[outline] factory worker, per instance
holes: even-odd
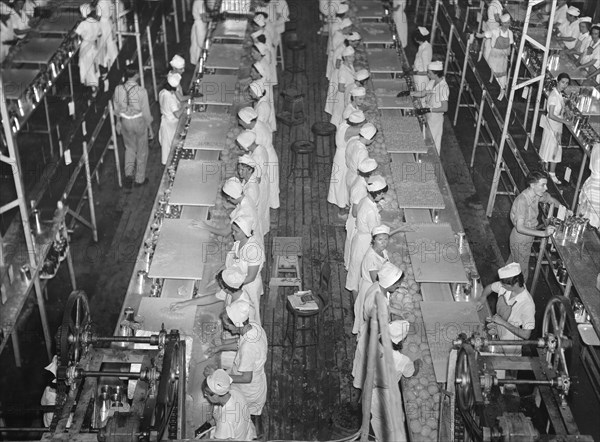
[[[491,335],[496,336],[501,340],[525,340],[529,339],[532,331],[535,327],[535,305],[532,297],[525,285],[525,278],[518,263],[512,262],[498,270],[499,281],[493,283],[485,287],[480,298],[477,301],[479,309],[492,292],[498,294],[498,300],[496,304],[496,314],[488,319],[488,329]],[[521,346],[501,346],[505,355],[521,355]]]
[[[177,54],[175,54],[169,63],[170,67],[170,70],[168,74],[174,74],[178,74],[181,76],[180,81],[183,76],[185,69],[185,62],[184,58]],[[176,95],[178,100],[182,101],[186,101],[190,97],[183,95],[183,90],[181,84],[181,80],[175,89]],[[167,74],[167,80],[168,76]]]
[[[384,264],[389,261],[387,249],[390,235],[390,228],[385,225],[380,225],[373,228],[371,232],[371,245],[364,256],[361,265],[361,271],[358,294],[354,307],[354,323],[352,333],[357,334],[361,325],[363,316],[364,296],[371,285],[377,281],[377,274]],[[376,161],[374,160],[365,160],[368,161]]]
[[[259,192],[258,209],[260,229],[262,235],[266,235],[270,229],[270,212],[269,208],[270,198],[269,192],[270,188],[270,178],[268,174],[269,160],[268,153],[265,147],[256,143],[256,134],[248,129],[239,134],[236,140],[237,144],[243,151],[248,152],[256,164],[255,177],[259,185]]]
[[[273,23],[271,23],[267,20],[268,14],[264,12],[258,11],[255,15],[253,19],[253,23],[256,29],[261,31],[264,36],[266,40],[264,42],[266,45],[270,55],[269,60],[276,60],[277,53],[276,52],[276,42],[277,38]],[[276,79],[277,74],[276,66],[274,66],[274,69],[270,71],[272,76],[273,74]]]
[[[432,60],[433,51],[431,43],[429,42],[430,34],[427,28],[423,27],[418,27],[413,34],[413,38],[418,46],[413,65],[413,83],[416,91],[424,91],[429,80],[427,73],[428,67]]]
[[[344,110],[342,116],[342,118],[345,112],[351,112],[348,108],[351,102],[352,96],[352,91],[356,88],[361,88],[365,89],[365,95],[362,95],[364,104],[364,96],[366,96],[366,84],[370,76],[370,72],[366,69],[361,69],[356,71],[354,83],[347,86],[344,95]],[[358,110],[358,107],[352,106],[352,110]]]
[[[190,40],[190,63],[196,65],[202,54],[202,49],[204,48],[208,27],[209,18],[206,7],[205,0],[195,0],[192,6],[192,15],[194,22],[192,26]]]
[[[554,20],[553,27],[557,28],[565,22],[567,21],[567,12],[569,5],[567,4],[567,0],[557,0],[557,2]]]
[[[407,19],[405,11],[406,4],[406,0],[393,0],[392,5],[392,18],[401,44],[403,48],[406,48],[408,43],[408,26]]]
[[[372,175],[367,182],[367,196],[362,199],[357,206],[356,215],[356,226],[350,249],[350,259],[346,281],[345,288],[353,294],[353,299],[356,299],[358,292],[362,260],[370,246],[372,237],[371,233],[373,228],[381,224],[380,209],[378,203],[382,200],[388,189],[388,186],[385,179],[379,175]]]
[[[276,120],[276,114],[274,100],[273,84],[269,77],[269,70],[264,65],[255,62],[252,66],[251,76],[254,81],[260,81],[262,84],[262,88],[265,92],[265,100],[270,106],[270,110],[268,123],[270,128],[274,133],[277,129]]]
[[[519,194],[515,199],[512,204],[510,212],[510,219],[514,227],[510,234],[510,247],[511,253],[506,263],[516,262],[520,264],[525,281],[527,282],[529,270],[529,263],[532,245],[535,237],[547,237],[553,234],[555,229],[552,225],[540,230],[536,229],[538,225],[539,203],[551,203],[556,207],[560,207],[560,202],[551,196],[547,191],[547,175],[539,171],[533,171],[527,178],[528,187]]]
[[[507,84],[508,58],[511,51],[511,47],[514,43],[514,38],[513,33],[510,29],[511,18],[509,14],[503,14],[500,18],[500,27],[484,33],[478,33],[476,37],[490,39],[489,51],[486,60],[501,89],[500,94],[497,99],[502,100],[505,95]]]
[[[147,91],[139,85],[139,71],[132,66],[128,66],[125,73],[126,79],[124,83],[117,86],[114,93],[113,102],[114,109],[117,120],[117,132],[122,135],[125,147],[125,183],[140,186],[149,182],[146,176],[146,167],[148,155],[148,136],[153,119],[150,111]]]
[[[238,113],[238,120],[240,124],[244,129],[252,131],[256,134],[256,144],[264,146],[267,152],[268,159],[269,195],[269,207],[277,210],[280,206],[279,196],[280,192],[279,183],[279,162],[277,153],[273,145],[273,136],[268,125],[258,119],[258,115],[252,107],[244,107]]]
[[[411,92],[411,96],[418,98],[423,98],[423,108],[417,109],[417,113],[421,115],[425,114],[427,123],[429,127],[434,143],[439,155],[441,148],[441,142],[443,131],[444,114],[448,111],[449,88],[444,76],[442,61],[437,61],[429,64],[428,69],[428,75],[429,81],[424,91]]]
[[[591,151],[589,168],[591,173],[581,188],[579,199],[578,214],[583,217],[589,219],[589,225],[600,230],[600,143],[596,143]]]
[[[574,57],[579,59],[583,55],[584,55],[592,40],[590,32],[592,25],[592,21],[591,17],[584,17],[579,20],[579,27],[580,33],[575,44],[574,48],[570,49],[565,49],[565,52],[574,56]]]
[[[346,47],[351,47],[356,50],[361,41],[361,35],[357,32],[352,32],[347,35],[345,40],[334,48],[332,58],[332,65],[327,67],[331,69],[327,78],[330,79],[333,72],[341,67],[342,61],[342,53]]]
[[[113,13],[113,1],[109,0],[99,0],[96,6],[96,10],[99,20],[102,35],[99,41],[98,50],[99,50],[98,59],[99,65],[104,69],[103,77],[106,77],[110,68],[118,56],[118,50],[114,36]]]
[[[95,15],[94,9],[89,3],[85,3],[80,6],[80,13],[84,19],[80,22],[75,30],[82,40],[79,50],[79,62],[80,80],[83,85],[91,88],[93,98],[97,95],[99,80],[98,62],[97,58],[98,54],[97,43],[101,35],[101,26]]]
[[[16,36],[14,32],[10,18],[11,17],[12,9],[7,5],[0,2],[0,63],[4,61],[9,52],[11,47],[16,41]]]
[[[327,46],[327,54],[334,49],[332,45],[333,43],[333,35],[343,26],[348,22],[343,19],[347,19],[346,15],[349,10],[349,6],[345,3],[341,3],[337,5],[335,12],[335,17],[329,22],[329,26]]]
[[[263,70],[257,71],[265,78],[265,82],[274,86],[278,84],[278,80],[275,59],[273,55],[268,48],[266,43],[258,41],[254,43],[251,51],[251,55],[256,64],[262,65]],[[262,75],[263,71],[265,75]]]
[[[568,74],[562,73],[557,76],[557,83],[549,95],[547,102],[547,114],[540,117],[540,125],[543,129],[542,141],[539,152],[540,158],[548,168],[550,178],[557,184],[561,184],[555,173],[557,163],[562,162],[562,148],[561,144],[563,125],[569,125],[570,123],[565,117],[563,113],[565,107],[565,103],[563,93],[569,85],[571,80]]]
[[[325,112],[329,113],[331,116],[330,122],[337,127],[342,122],[342,116],[345,106],[345,96],[346,88],[353,84],[355,80],[355,72],[354,68],[355,50],[350,46],[345,48],[342,54],[342,64],[338,70],[334,73],[330,82],[329,91],[331,92],[328,96],[325,108]]]
[[[237,390],[231,388],[232,378],[222,369],[217,369],[205,379],[202,385],[202,392],[204,397],[209,403],[213,405],[212,418],[207,422],[214,426],[208,438],[222,440],[251,441],[257,437],[256,430],[251,418],[247,402],[243,394]]]
[[[30,20],[30,16],[26,12],[24,8],[25,4],[25,0],[17,0],[13,3],[13,7],[10,15],[10,19],[14,33],[17,38],[24,38],[27,33],[29,32],[30,28],[29,24]]]
[[[179,118],[184,111],[180,101],[176,95],[177,86],[179,86],[181,79],[181,75],[177,73],[169,73],[167,79],[167,83],[163,89],[159,92],[159,102],[161,114],[161,122],[159,130],[159,142],[161,146],[161,163],[165,166],[167,161],[177,129]]]
[[[231,343],[218,345],[209,349],[209,354],[215,354],[224,351],[236,351],[233,367],[230,373],[233,383],[233,388],[243,394],[246,400],[249,412],[257,428],[261,432],[261,416],[267,396],[268,387],[264,366],[267,360],[268,345],[265,330],[258,324],[249,320],[249,303],[238,301],[226,307],[225,311],[220,316],[224,329],[235,335],[239,335],[239,341]]]
[[[365,102],[366,92],[366,88],[361,86],[357,87],[353,87],[349,93],[350,99],[344,110],[342,117],[343,117],[343,121],[347,120],[351,114],[357,111],[361,112]]]
[[[258,207],[259,195],[260,193],[258,180],[255,174],[255,171],[257,167],[256,163],[249,154],[244,154],[238,158],[238,163],[236,169],[237,175],[242,183],[243,193],[248,196],[254,201],[255,201],[257,213],[258,213]]]
[[[355,352],[352,371],[353,381],[353,386],[357,389],[362,389],[364,384],[366,372],[367,358],[366,350],[367,348],[369,335],[368,330],[370,318],[374,311],[377,297],[383,297],[384,302],[389,302],[389,298],[401,285],[403,274],[402,270],[390,262],[386,262],[379,271],[377,275],[377,282],[372,284],[365,294],[362,309],[363,314],[357,337],[357,344]]]
[[[401,352],[403,346],[402,343],[408,334],[410,326],[409,322],[405,320],[396,320],[389,323],[389,331],[391,342],[393,363],[394,369],[392,379],[388,379],[386,367],[383,363],[376,365],[374,380],[374,385],[371,408],[371,425],[375,434],[375,440],[380,441],[392,440],[393,436],[392,427],[388,421],[390,414],[385,411],[393,409],[391,398],[391,389],[396,389],[401,399],[401,391],[398,384],[403,377],[408,378],[413,376],[416,372],[415,365],[412,360]],[[400,418],[403,423],[405,419],[403,410],[394,410],[393,414],[394,418]],[[380,334],[379,341],[379,357],[383,358],[382,336]]]
[[[272,106],[268,100],[264,86],[264,82],[259,80],[260,81],[254,81],[249,85],[250,97],[254,102],[253,107],[257,114],[259,120],[268,125],[272,133],[274,129],[270,126],[271,116],[273,112]]]
[[[341,61],[341,53],[346,45],[343,44],[349,35],[351,34],[352,22],[349,18],[344,18],[340,23],[339,27],[331,38],[331,48],[328,53],[326,68],[326,76],[329,81],[334,70],[339,68],[339,64],[335,63],[339,57]]]
[[[58,366],[57,355],[54,355],[51,362],[44,369],[52,374],[52,379],[51,384],[47,385],[44,390],[43,394],[40,401],[40,405],[45,406],[56,405],[56,373]],[[43,413],[43,423],[45,427],[50,427],[54,416],[54,412]]]
[[[377,162],[373,159],[367,158],[358,165],[358,176],[349,189],[349,211],[345,226],[346,234],[346,238],[344,248],[344,259],[345,269],[349,268],[351,256],[351,247],[352,241],[356,232],[356,220],[358,205],[363,198],[367,196],[367,184],[368,180],[374,173],[378,166]]]
[[[487,11],[487,20],[483,23],[481,28],[483,32],[487,32],[492,31],[500,27],[500,18],[503,13],[503,7],[500,0],[493,0],[488,3],[486,13]],[[483,43],[482,53],[484,58],[487,60],[491,48],[490,41],[486,40]]]
[[[572,49],[574,48],[580,33],[579,22],[580,10],[574,6],[570,6],[567,10],[567,21],[558,27],[559,36],[556,37],[557,41],[562,41],[567,49]]]
[[[372,150],[372,143],[374,142],[377,131],[376,127],[371,123],[366,123],[361,128],[359,132],[359,136],[348,141],[346,148],[345,160],[347,169],[346,176],[346,184],[349,192],[352,185],[358,175],[358,167],[361,162],[369,157],[369,154]]]
[[[579,60],[579,69],[589,69],[589,73],[587,78],[595,78],[597,82],[600,80],[600,59],[600,24],[594,24],[590,30],[591,40],[589,45]]]

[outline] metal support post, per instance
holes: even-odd
[[[582,161],[580,167],[578,178],[574,195],[573,200],[571,206],[571,210],[574,212],[576,207],[582,183],[584,171],[585,171],[585,166],[587,162],[587,152],[584,150],[582,157]]]
[[[134,12],[134,28],[136,43],[137,52],[138,68],[140,76],[140,83],[142,87],[145,87],[144,74],[143,58],[142,51],[141,38],[140,34],[139,17],[136,9]]]
[[[50,149],[51,157],[55,156],[54,155],[54,149],[52,133],[52,128],[50,118],[50,114],[48,106],[47,99],[46,95],[44,95],[43,102],[44,100],[45,115],[47,126]]]
[[[179,25],[178,21],[178,17],[177,0],[172,0],[173,16],[174,20],[174,24],[176,36],[176,43],[179,44],[180,42]]]
[[[477,146],[478,146],[481,128],[483,118],[484,106],[485,106],[487,90],[483,88],[480,104],[478,111],[475,136],[471,158],[470,164],[471,170],[474,166],[475,157]]]
[[[435,0],[435,4],[433,20],[431,28],[431,33],[430,44],[433,46],[435,39],[436,30],[438,22],[438,17],[440,0]]]
[[[83,141],[83,155],[85,171],[87,191],[90,214],[90,222],[94,240],[96,243],[98,240],[97,224],[96,222],[95,209],[93,193],[88,153],[87,142]]]
[[[146,26],[146,33],[149,50],[150,65],[152,77],[155,101],[158,101],[157,83],[155,66],[153,50],[153,44],[152,42],[150,26]]]
[[[548,241],[548,237],[543,237],[540,242],[540,247],[538,252],[536,264],[533,277],[531,288],[531,293],[534,294],[538,282],[541,269],[542,263],[545,253]]]
[[[118,144],[118,139],[116,131],[114,110],[113,105],[111,101],[109,101],[109,114],[111,129],[111,136],[114,149],[113,149],[115,160],[115,169],[116,167],[118,185],[121,189],[122,185],[122,178],[121,173],[119,153]]]
[[[73,113],[72,113],[71,117],[74,121],[76,118],[75,106],[74,93],[74,84],[73,79],[72,68],[71,64],[72,60],[70,60],[68,64],[69,83],[71,100]]]
[[[166,19],[164,14],[162,14],[161,19],[161,24],[163,36],[163,41],[165,60],[166,65],[170,64],[169,63],[168,46],[167,38],[167,34]]]
[[[466,76],[468,64],[470,53],[470,49],[471,45],[474,40],[474,35],[470,34],[469,38],[467,39],[467,43],[465,52],[463,65],[461,75],[461,79],[460,83],[459,90],[453,123],[456,127],[458,114],[461,106],[461,100],[466,81]]]
[[[448,38],[446,54],[444,66],[444,76],[446,76],[449,62],[452,52],[451,45],[452,47],[452,42],[454,37],[455,27],[453,23],[452,22],[450,29],[449,35]]]

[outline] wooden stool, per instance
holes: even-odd
[[[297,75],[301,73],[307,78],[305,65],[306,63],[306,44],[298,39],[297,34],[293,32],[291,32],[286,41],[286,48],[292,52],[292,63],[284,70],[292,74],[291,83],[295,83]]]
[[[277,120],[288,127],[288,138],[290,138],[292,127],[303,125],[306,121],[304,110],[304,94],[299,92],[296,88],[287,88],[280,94],[283,98],[282,108],[276,117]]]
[[[327,122],[316,122],[311,126],[311,130],[313,134],[315,147],[318,142],[318,137],[327,137],[329,141],[329,148],[330,152],[329,156],[327,155],[316,155],[320,157],[333,158],[335,151],[335,137],[337,128],[334,124]],[[322,150],[325,152],[325,145]]]
[[[314,154],[316,150],[315,145],[313,142],[305,140],[294,141],[290,147],[292,156],[290,163],[290,167],[288,175],[288,179],[293,173],[294,175],[296,169],[302,170],[303,169],[308,169],[308,178],[312,177],[312,170],[314,163]],[[301,167],[297,167],[298,156],[308,155],[308,167],[305,168]],[[300,176],[303,178],[305,176]]]
[[[298,291],[302,291],[302,284],[300,262],[300,258],[302,255],[302,238],[298,237],[274,237],[272,245],[272,256],[273,260],[269,284],[269,300],[268,304],[270,308],[274,307],[276,303],[279,287],[293,287]]]

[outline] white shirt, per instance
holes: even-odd
[[[432,93],[426,95],[427,107],[434,109],[442,107],[442,101],[448,101],[449,97],[449,88],[446,81],[443,77],[439,83],[435,84],[435,80],[429,80],[429,81],[425,90],[432,91]]]
[[[176,117],[174,113],[180,109],[181,103],[177,98],[174,92],[164,89],[159,92],[159,101],[160,109],[162,117],[168,120],[173,121],[178,121],[178,117]]]
[[[356,228],[357,234],[362,233],[370,234],[373,228],[381,224],[381,218],[377,204],[368,197],[364,197],[360,202],[357,209],[356,224]]]
[[[234,301],[232,295],[228,293],[223,290],[221,290],[215,294],[216,298],[225,302],[225,306],[229,306],[234,302],[241,301],[247,302],[250,306],[249,317],[250,322],[256,322],[257,315],[255,307],[246,289],[243,287],[239,290],[241,292],[236,300]]]
[[[346,165],[349,171],[355,175],[358,173],[358,167],[361,162],[369,157],[367,147],[360,141],[358,137],[354,137],[348,141],[346,148]]]
[[[513,325],[521,328],[525,330],[533,330],[535,327],[535,305],[531,295],[526,288],[515,297],[511,299],[512,292],[505,290],[501,283],[498,281],[492,284],[491,289],[500,296],[504,297],[504,300],[510,308],[510,314],[508,318],[503,318]],[[519,340],[521,339],[504,327],[498,325],[498,335],[500,340]]]
[[[575,47],[577,39],[580,34],[579,24],[579,20],[576,20],[571,23],[567,22],[562,25],[559,29],[560,35],[562,37],[572,37],[576,39],[575,41],[568,41],[564,42],[566,48],[571,49]]]
[[[587,33],[581,34],[579,35],[578,40],[576,43],[576,46],[579,42],[579,46],[578,51],[583,54],[585,52],[592,42],[591,36],[589,32],[585,32]]]
[[[216,423],[216,426],[212,437],[223,440],[230,439],[241,441],[252,441],[256,436],[256,431],[251,419],[246,400],[242,393],[234,389],[230,391],[231,396],[227,402],[222,406],[215,405],[213,409],[213,417]]]
[[[413,69],[417,72],[426,72],[428,66],[431,62],[432,58],[432,45],[427,41],[420,44],[415,58]]]

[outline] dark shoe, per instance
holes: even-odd
[[[141,187],[147,184],[148,184],[149,180],[148,178],[144,178],[146,179],[141,183],[134,182],[136,183],[134,183],[134,187]]]
[[[134,181],[134,177],[128,176],[127,175],[124,179],[123,185],[124,187],[129,189],[133,187]]]

